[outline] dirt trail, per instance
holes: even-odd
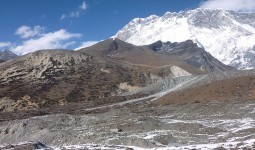
[[[158,69],[168,67],[174,66],[172,64],[168,65],[160,66],[155,66],[143,64],[137,64],[126,61],[118,61],[109,59],[109,61],[120,64],[125,64],[134,66],[143,67],[153,68],[149,70],[151,70]]]

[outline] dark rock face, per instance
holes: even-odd
[[[3,50],[5,51],[0,51],[0,63],[8,60],[13,59],[19,56],[16,55],[16,54],[8,50]]]
[[[197,44],[190,40],[186,40],[188,41],[178,43],[174,42],[176,43],[158,41],[148,46],[150,47],[156,52],[178,57],[186,62],[191,65],[201,69],[207,72],[218,71],[224,71],[237,70],[234,68],[226,65],[222,63],[211,55],[211,54],[207,52],[202,48],[200,48]]]

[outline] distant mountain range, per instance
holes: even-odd
[[[249,69],[255,67],[255,13],[246,13],[223,10],[203,9],[194,9],[196,10],[183,11],[176,13],[167,12],[161,17],[154,15],[152,15],[146,18],[135,18],[130,22],[113,37],[115,37],[127,42],[137,45],[145,45],[160,40],[164,42],[168,41],[173,42],[182,42],[190,39],[202,47],[213,56],[225,64],[241,69]]]

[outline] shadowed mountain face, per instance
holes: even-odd
[[[234,68],[229,66],[225,65],[215,58],[209,53],[204,50],[204,49],[200,47],[199,48],[197,44],[190,40],[186,40],[188,41],[178,43],[174,42],[176,43],[158,41],[148,46],[151,48],[155,51],[159,53],[166,54],[172,56],[178,57],[179,59],[183,60],[187,63],[206,72],[217,71],[226,71],[235,70]]]
[[[12,52],[8,50],[3,50],[5,51],[0,51],[0,62],[2,62],[13,59],[19,56],[17,56],[17,55]]]
[[[122,41],[118,39],[108,39],[93,46],[76,51],[60,50],[42,50],[22,56],[10,61],[6,62],[0,64],[0,107],[1,111],[29,110],[32,109],[45,108],[55,106],[67,106],[71,104],[80,104],[80,107],[85,108],[93,107],[113,103],[125,101],[125,100],[144,96],[144,94],[133,94],[124,96],[120,96],[120,94],[133,91],[159,81],[165,78],[178,77],[192,75],[199,75],[214,71],[228,71],[234,69],[221,63],[191,41],[187,41],[182,43],[165,43],[159,42],[146,46],[136,46]]]

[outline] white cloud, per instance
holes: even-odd
[[[59,18],[62,20],[66,18],[66,15],[65,14],[61,14],[63,15]]]
[[[21,37],[22,38],[28,38],[32,37],[39,36],[44,32],[45,28],[46,27],[36,26],[32,27],[34,28],[27,26],[24,25],[20,27],[16,30],[15,35],[17,35]]]
[[[80,12],[71,12],[69,16],[72,18],[76,18],[74,17],[78,18],[80,16]]]
[[[10,47],[12,45],[11,42],[0,42],[0,48]]]
[[[76,44],[76,41],[70,41],[72,42],[68,42],[63,45],[64,48],[66,48],[72,45]]]
[[[237,11],[254,11],[255,9],[255,0],[208,0],[201,3],[200,8],[204,8],[217,9],[223,9]]]
[[[83,10],[86,10],[87,9],[87,5],[85,1],[84,0],[82,4],[81,4],[79,8]]]
[[[62,49],[66,48],[71,45],[75,43],[76,42],[71,42],[69,41],[73,38],[77,38],[81,36],[80,34],[72,33],[70,33],[63,29],[61,29],[61,30],[44,34],[40,35],[42,36],[36,39],[29,39],[25,41],[22,42],[22,44],[13,48],[12,51],[16,53],[16,54],[20,54],[23,55],[28,53],[33,52],[37,50],[46,49]]]
[[[82,3],[76,11],[73,11],[67,14],[62,14],[60,18],[62,20],[68,18],[79,18],[81,13],[86,10],[88,5],[87,4],[84,0]]]
[[[78,47],[74,49],[77,50],[91,46],[101,41],[85,41],[87,42],[84,42]]]

